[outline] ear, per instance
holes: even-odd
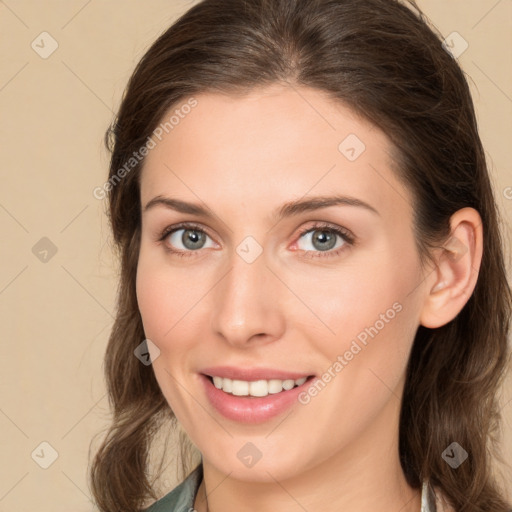
[[[482,257],[483,247],[483,231],[481,217],[475,209],[467,207],[457,211],[450,219],[451,235],[448,240],[435,256],[436,266],[426,281],[427,291],[420,317],[420,324],[428,328],[435,328],[445,325],[457,316],[469,299],[476,285]]]

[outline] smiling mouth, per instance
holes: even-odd
[[[250,381],[240,380],[217,376],[205,375],[216,388],[230,395],[242,397],[265,397],[270,395],[282,393],[303,385],[306,381],[311,380],[314,376],[307,376],[296,379],[285,379],[287,380],[273,379],[268,380],[264,379]]]

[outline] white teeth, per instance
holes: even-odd
[[[293,388],[295,384],[294,380],[288,379],[290,380],[287,380],[283,381],[283,389],[288,390],[292,389]]]
[[[256,381],[253,381],[249,383],[249,392],[250,396],[263,397],[268,395],[268,384],[266,380],[260,380]]]
[[[273,394],[281,392],[283,389],[282,383],[283,381],[275,379],[268,381],[268,393]]]
[[[222,389],[227,392],[231,393],[232,391],[232,382],[234,382],[230,379],[224,378],[226,379],[222,379]]]
[[[245,381],[237,380],[233,380],[232,383],[232,394],[238,396],[247,396],[249,393],[249,382]]]
[[[213,381],[216,388],[232,394],[236,396],[245,396],[264,397],[270,394],[274,394],[289,390],[296,386],[302,385],[307,380],[307,376],[296,380],[291,379],[283,380],[276,379],[264,380],[250,381],[235,380],[214,376]]]

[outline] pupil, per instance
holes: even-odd
[[[314,234],[313,239],[313,243],[320,242],[320,250],[329,250],[335,246],[335,236],[331,232],[323,230],[325,231],[317,231],[318,235]],[[324,245],[322,246],[325,242],[329,242],[328,246]]]
[[[197,231],[191,230],[185,230],[184,232],[182,241],[185,246],[190,249],[194,249],[200,247],[202,241],[204,243],[205,234]]]

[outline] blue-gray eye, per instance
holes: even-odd
[[[169,244],[179,250],[191,251],[206,248],[205,243],[209,237],[205,232],[194,228],[178,228],[167,234],[165,238],[169,241]],[[182,247],[178,246],[182,243]],[[213,243],[210,247],[214,247]]]
[[[342,247],[347,242],[345,238],[344,233],[333,228],[327,227],[323,227],[319,228],[311,228],[301,235],[299,240],[307,237],[310,248],[306,247],[299,247],[299,249],[307,251],[318,251],[323,252]],[[340,239],[340,244],[336,245],[337,238]]]

